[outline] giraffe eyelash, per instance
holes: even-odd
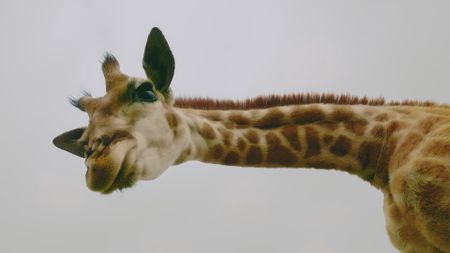
[[[84,112],[85,111],[83,107],[82,107],[80,103],[80,99],[83,97],[92,97],[91,93],[88,91],[84,90],[80,93],[82,93],[82,95],[77,97],[74,97],[72,96],[68,98],[70,104],[82,111]]]

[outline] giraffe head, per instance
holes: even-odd
[[[86,180],[87,186],[92,190],[107,193],[130,186],[140,179],[154,179],[167,169],[176,160],[185,141],[182,136],[176,134],[174,128],[180,128],[181,123],[173,111],[172,100],[169,87],[174,71],[174,59],[169,47],[161,31],[157,28],[153,28],[148,37],[143,59],[143,66],[146,73],[147,79],[130,77],[122,73],[118,62],[112,55],[107,54],[102,65],[102,68],[106,83],[106,95],[96,98],[86,95],[72,102],[77,107],[89,115],[89,123],[87,127],[78,128],[64,133],[56,137],[53,142],[57,147],[84,158],[87,167]]]

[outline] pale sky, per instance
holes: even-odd
[[[318,170],[269,170],[229,167],[191,162],[171,168],[157,180],[138,183],[134,188],[105,196],[88,190],[84,182],[85,167],[82,159],[57,149],[50,143],[53,137],[64,131],[87,124],[87,116],[70,106],[66,98],[85,89],[100,97],[104,92],[103,77],[100,70],[100,60],[106,50],[118,57],[124,72],[131,75],[144,76],[141,61],[146,38],[151,28],[158,25],[164,33],[175,56],[176,68],[172,86],[175,95],[208,96],[219,98],[243,98],[263,94],[301,92],[331,92],[397,99],[418,99],[449,103],[450,85],[450,1],[324,0],[304,1],[262,0],[192,1],[44,0],[40,1],[2,0],[0,4],[0,90],[3,140],[0,185],[0,252],[225,252],[298,252],[331,253],[363,252],[368,253],[397,252],[387,238],[382,210],[382,194],[358,178],[341,172]]]

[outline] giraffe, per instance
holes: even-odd
[[[52,141],[56,146],[85,159],[87,187],[96,192],[107,193],[133,186],[138,180],[151,180],[157,178],[170,166],[193,160],[233,166],[269,168],[311,168],[340,170],[359,177],[378,189],[384,194],[384,208],[387,232],[393,245],[402,252],[450,252],[450,106],[426,102],[405,101],[401,102],[386,102],[382,99],[359,98],[347,95],[319,94],[301,94],[259,97],[243,101],[221,100],[194,98],[173,98],[170,85],[174,72],[174,58],[165,38],[159,28],[153,28],[148,36],[143,59],[143,65],[147,78],[130,77],[121,72],[118,60],[107,53],[101,67],[107,84],[105,96],[95,98],[87,94],[78,99],[72,99],[71,103],[89,115],[89,126],[74,129],[58,136]]]

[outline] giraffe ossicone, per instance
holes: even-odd
[[[372,100],[348,96],[306,94],[260,97],[243,101],[173,98],[170,88],[175,66],[173,55],[165,38],[158,28],[153,28],[148,37],[143,58],[143,65],[147,78],[135,78],[122,73],[118,62],[112,55],[107,54],[102,65],[106,86],[106,95],[95,98],[87,95],[71,102],[89,115],[89,126],[74,129],[58,136],[53,141],[56,146],[73,154],[84,158],[87,169],[86,183],[91,190],[106,193],[132,186],[138,181],[157,178],[170,166],[192,160],[243,167],[336,169],[358,176],[383,192],[385,197],[384,208],[388,234],[393,244],[402,252],[450,252],[450,106],[410,101],[386,103],[381,99]]]

